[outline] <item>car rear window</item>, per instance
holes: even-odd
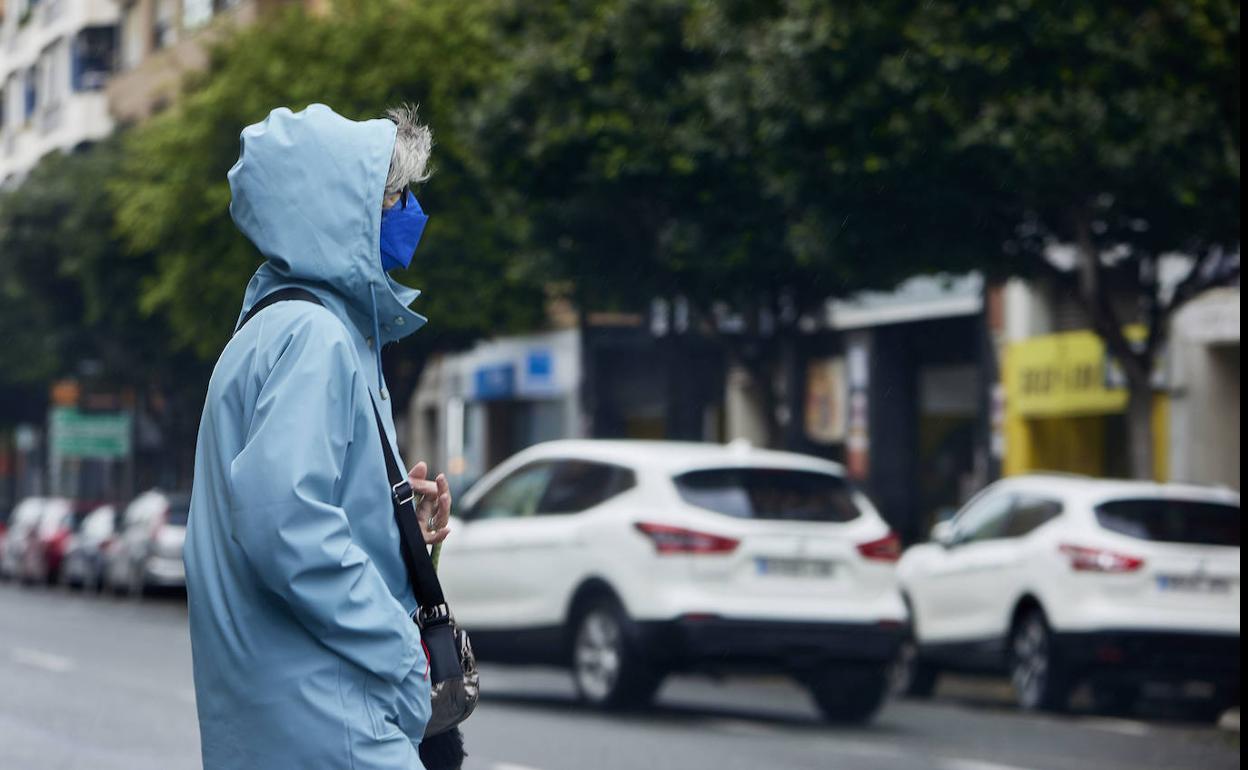
[[[862,515],[853,486],[838,476],[808,471],[760,468],[728,468],[692,471],[675,477],[674,482],[681,497],[691,505],[738,518],[839,523],[851,521]]]
[[[1221,503],[1154,499],[1135,499],[1108,502],[1096,507],[1098,523],[1107,530],[1144,540],[1175,543],[1239,547],[1241,536],[1241,511],[1239,506]]]
[[[165,523],[173,525],[186,525],[188,521],[190,500],[190,495],[175,495],[169,497],[169,506],[165,518]]]

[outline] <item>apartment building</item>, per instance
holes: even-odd
[[[140,122],[176,101],[185,74],[206,67],[211,46],[234,30],[256,23],[267,13],[293,2],[299,2],[311,12],[324,12],[328,6],[327,0],[121,0],[117,61],[118,71],[107,88],[109,107],[115,119],[122,124]]]
[[[18,183],[45,154],[57,150],[66,151],[108,135],[113,129],[104,90],[114,70],[119,5],[113,0],[0,0],[0,184],[8,188]]]

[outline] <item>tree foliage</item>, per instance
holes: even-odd
[[[1133,474],[1152,476],[1151,375],[1174,311],[1206,288],[1239,279],[1240,167],[1239,7],[1228,0],[1059,4],[1014,0],[988,2],[926,3],[909,28],[917,65],[947,87],[940,109],[953,150],[996,196],[998,226],[1005,234],[1002,251],[987,255],[989,264],[1010,259],[1045,274],[1078,296],[1090,322],[1124,370],[1128,384]],[[1165,281],[1165,258],[1185,254],[1187,271],[1176,281]],[[1148,333],[1140,344],[1128,339],[1124,328],[1133,323],[1144,324]],[[1054,263],[1053,246],[1071,246],[1073,264]],[[1124,312],[1116,298],[1130,299]]]
[[[79,361],[93,359],[132,383],[165,366],[167,340],[138,312],[135,288],[152,267],[150,254],[124,250],[116,233],[105,185],[118,175],[122,162],[119,140],[111,139],[85,151],[70,154],[54,153],[44,158],[19,189],[0,196],[0,272],[5,300],[0,303],[0,336],[7,341],[0,349],[4,379],[14,382],[41,381],[74,374]]]
[[[591,298],[637,303],[657,294],[682,294],[699,304],[726,302],[749,318],[766,311],[781,346],[799,317],[837,294],[890,286],[915,273],[980,269],[992,275],[1051,275],[1078,290],[1093,325],[1125,367],[1137,402],[1147,398],[1147,376],[1173,310],[1204,287],[1237,277],[1239,233],[1239,8],[1228,0],[1079,4],[1015,0],[831,3],[814,0],[592,0],[566,0],[516,15],[508,27],[518,53],[511,72],[484,103],[479,131],[492,167],[532,219],[532,244]],[[1193,255],[1191,272],[1172,293],[1158,279],[1163,254]],[[756,350],[754,377],[765,390],[775,369],[775,346],[746,342]],[[1051,261],[1053,247],[1075,245],[1081,269],[1061,271]],[[1121,329],[1135,320],[1149,325],[1145,347],[1130,345]],[[1114,314],[1114,294],[1139,300],[1128,317]],[[1138,419],[1136,446],[1152,445]]]

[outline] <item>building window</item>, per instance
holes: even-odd
[[[116,45],[117,31],[114,26],[86,27],[75,37],[72,60],[73,84],[74,91],[88,91],[103,90],[113,70],[116,54]]]
[[[38,84],[39,74],[37,65],[29,68],[26,72],[24,78],[24,120],[28,123],[33,119],[39,103],[38,96]]]
[[[156,49],[162,49],[173,45],[177,39],[177,0],[157,0],[153,31],[154,45]]]
[[[184,29],[191,30],[207,24],[211,19],[214,13],[214,0],[183,0],[182,15],[182,25]]]

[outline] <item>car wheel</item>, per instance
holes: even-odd
[[[890,689],[893,695],[901,697],[929,698],[933,695],[939,680],[940,670],[922,658],[917,641],[911,633],[902,644],[890,672]]]
[[[1232,706],[1227,700],[1219,698],[1206,701],[1199,701],[1184,705],[1182,715],[1192,721],[1205,724],[1216,725],[1220,723],[1223,716]]]
[[[80,582],[77,587],[71,576],[72,572],[69,568],[69,564],[62,564],[57,581],[57,586],[61,591],[69,592],[82,584]]]
[[[128,571],[128,579],[126,587],[126,592],[129,597],[134,598],[142,598],[146,592],[146,588],[144,576],[145,570],[142,564],[131,566]]]
[[[573,676],[578,693],[582,700],[596,707],[607,709],[637,708],[650,703],[662,682],[662,675],[649,666],[628,633],[628,619],[618,603],[604,600],[593,604],[580,614],[575,622],[572,645],[572,662]]]
[[[806,674],[808,681],[804,681],[824,719],[828,722],[846,724],[864,723],[872,719],[884,704],[890,688],[890,671],[887,665],[862,664],[853,666],[835,666]]]
[[[1052,634],[1043,613],[1038,610],[1033,610],[1022,617],[1013,630],[1010,641],[1011,679],[1019,706],[1025,710],[1063,711],[1068,706],[1071,688],[1068,677],[1054,649]]]
[[[111,565],[106,569],[105,584],[108,591],[114,596],[119,597],[124,595],[126,587],[120,578],[117,565]]]

